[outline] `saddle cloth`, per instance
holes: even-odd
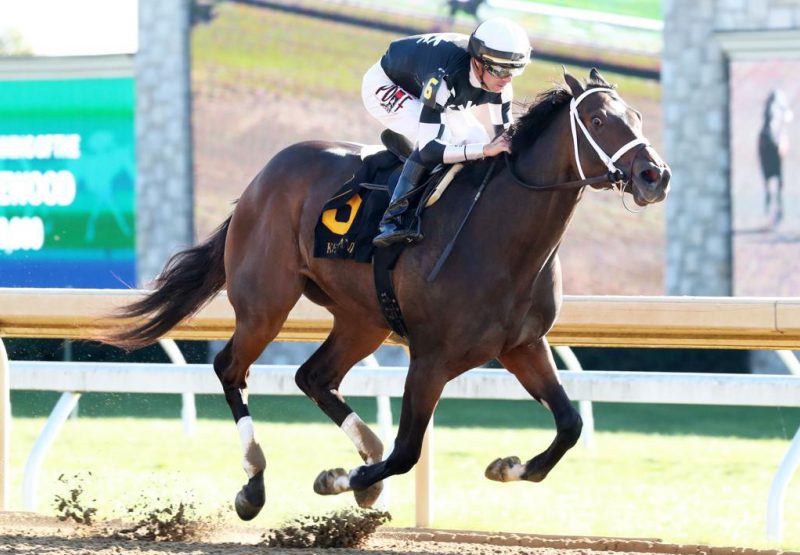
[[[398,156],[386,149],[365,157],[362,165],[352,178],[339,189],[325,204],[315,228],[314,256],[320,258],[349,259],[359,262],[368,263],[372,261],[374,250],[372,240],[378,233],[379,223],[390,201],[389,193],[397,182],[402,164]],[[423,198],[427,207],[441,196],[442,191],[461,167],[460,165],[448,167],[449,171],[435,171],[423,186],[422,194],[415,195],[410,199],[411,205],[406,214],[419,219],[417,204]]]

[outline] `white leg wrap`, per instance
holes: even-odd
[[[243,467],[248,477],[251,478],[262,469],[257,468],[254,463],[255,461],[251,461],[249,455],[251,455],[254,447],[260,451],[260,448],[255,440],[254,433],[254,426],[251,416],[241,418],[236,424],[239,432],[241,446],[243,454]]]
[[[381,454],[371,452],[368,446],[364,440],[364,433],[369,431],[368,427],[354,411],[347,416],[341,426],[341,428],[355,446],[359,453],[365,454],[369,463],[379,462]]]

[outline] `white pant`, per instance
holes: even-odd
[[[365,73],[362,83],[362,100],[367,111],[384,126],[404,136],[416,145],[418,136],[420,114],[423,106],[421,101],[397,85],[385,74],[379,62]],[[476,117],[468,110],[446,110],[442,115],[442,122],[444,126],[444,133],[440,140],[448,144],[461,145],[472,143],[488,143],[490,138],[484,127]]]

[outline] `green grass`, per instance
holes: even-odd
[[[192,32],[193,78],[196,83],[210,82],[217,86],[258,90],[265,89],[288,95],[304,92],[317,97],[359,93],[362,74],[380,57],[388,43],[387,34],[350,25],[330,22],[270,10],[223,3],[219,8],[219,15],[210,25],[196,28]]]
[[[527,0],[531,3],[546,4],[579,9],[604,12],[621,15],[640,17],[659,20],[662,16],[660,0]],[[440,16],[449,15],[449,9],[444,0],[396,0],[391,6],[404,10],[415,11]],[[373,7],[386,7],[386,0],[362,0],[361,4]],[[489,17],[490,11],[484,6],[481,13],[485,16]],[[302,4],[308,4],[310,0],[305,0]],[[464,12],[459,13],[464,18]],[[348,10],[353,8],[348,5]]]
[[[535,0],[536,3],[555,5],[563,7],[605,12],[622,15],[639,17],[659,20],[662,19],[661,4],[661,0],[604,0],[600,1],[594,0]]]
[[[764,535],[767,494],[773,474],[800,422],[800,409],[781,409],[595,404],[598,433],[594,450],[575,447],[543,483],[496,484],[482,477],[484,467],[495,457],[513,455],[527,458],[544,449],[554,435],[549,415],[535,403],[444,400],[437,410],[435,436],[435,527],[551,534],[578,534],[656,537],[673,542],[766,547]],[[144,492],[154,496],[197,500],[207,514],[227,506],[243,482],[237,434],[221,395],[198,397],[198,434],[193,439],[183,435],[180,420],[163,416],[180,410],[177,396],[106,396],[87,394],[81,402],[81,418],[69,421],[47,457],[39,483],[41,510],[52,513],[51,500],[60,489],[59,474],[92,471],[86,490],[95,497],[102,517],[118,516]],[[251,400],[258,436],[268,456],[268,506],[252,526],[269,527],[300,513],[319,513],[352,504],[351,496],[317,497],[310,489],[315,475],[324,468],[356,466],[360,462],[348,440],[305,398],[255,396]],[[54,398],[15,392],[11,464],[12,504],[20,507],[22,470],[29,449],[45,420],[23,414],[48,411]],[[413,473],[389,479],[394,527],[414,525]],[[791,524],[800,521],[800,482],[795,478],[786,496],[784,549],[800,548],[800,529]],[[355,398],[353,404],[368,422],[374,419],[374,400]],[[113,414],[139,414],[104,419],[85,417],[97,411]]]

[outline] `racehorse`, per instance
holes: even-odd
[[[794,118],[785,96],[781,90],[775,89],[770,94],[765,105],[762,126],[759,134],[758,149],[760,163],[764,180],[764,211],[768,217],[773,210],[772,225],[778,224],[782,220],[783,212],[783,184],[782,161],[788,149],[788,138],[786,124]],[[772,178],[776,178],[776,186],[775,193],[773,198],[770,182]]]
[[[406,324],[410,359],[395,447],[384,461],[382,442],[346,403],[338,388],[349,369],[385,342],[391,330],[381,313],[369,264],[313,257],[314,229],[324,203],[361,167],[360,144],[318,141],[298,143],[278,153],[249,184],[228,219],[205,242],[174,255],[155,282],[155,289],[120,312],[119,317],[140,319],[134,325],[121,323],[102,339],[128,348],[150,344],[198,310],[225,286],[236,316],[234,334],[212,363],[239,431],[248,481],[236,496],[235,508],[241,519],[253,519],[265,503],[264,482],[265,456],[256,440],[247,404],[247,381],[250,365],[276,335],[301,294],[326,308],[335,316],[330,336],[296,372],[296,383],[351,439],[365,464],[349,472],[340,469],[323,471],[313,484],[316,493],[333,494],[352,490],[360,506],[372,506],[385,478],[410,471],[419,458],[424,434],[446,382],[495,358],[513,374],[530,395],[553,413],[557,436],[545,450],[524,463],[517,457],[498,458],[485,470],[488,479],[541,481],[579,438],[583,422],[560,384],[546,337],[560,310],[562,291],[558,248],[585,186],[618,190],[641,206],[664,200],[671,180],[669,168],[642,135],[641,118],[594,69],[586,86],[565,72],[565,83],[541,95],[513,127],[512,154],[500,162],[485,160],[466,165],[451,184],[448,192],[424,213],[423,242],[406,248],[394,269],[394,286]],[[440,252],[460,226],[461,233],[439,276],[431,284],[425,281]],[[472,197],[457,190],[481,182],[487,185],[466,224],[462,218]]]

